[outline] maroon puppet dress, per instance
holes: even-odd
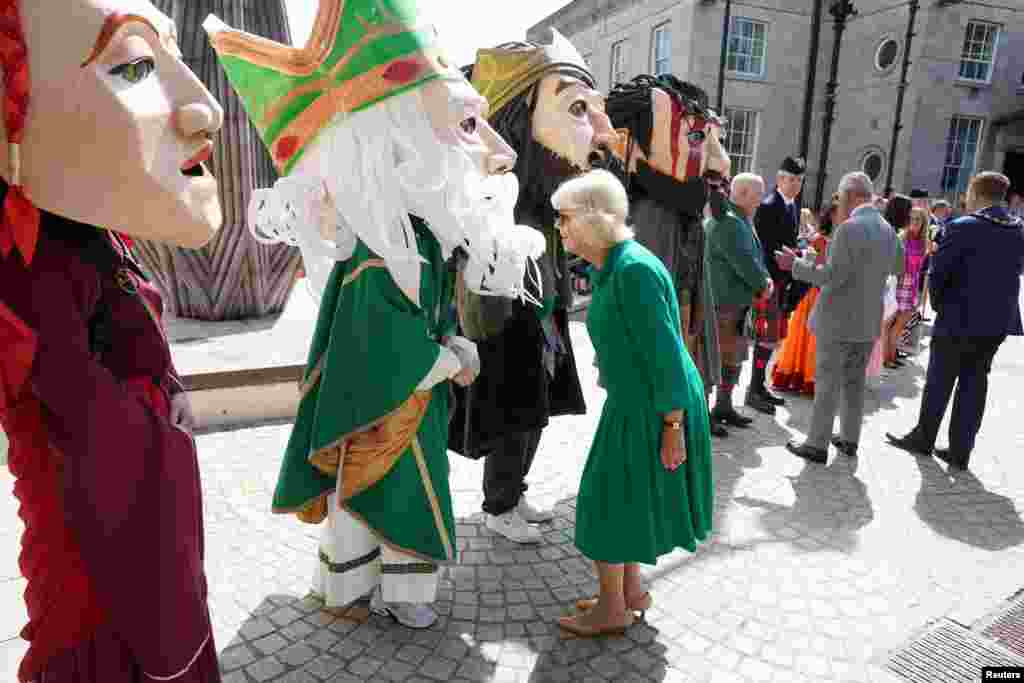
[[[29,620],[21,635],[31,644],[19,670],[19,681],[37,683],[130,683],[155,680],[185,683],[214,683],[220,680],[206,599],[200,480],[193,438],[169,422],[170,397],[181,389],[159,321],[161,300],[131,258],[125,242],[113,234],[43,212],[37,243],[27,256],[17,248],[0,250],[0,422],[9,437],[9,463],[25,527],[20,558]]]

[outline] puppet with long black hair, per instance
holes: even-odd
[[[488,120],[519,154],[515,170],[521,189],[515,208],[515,222],[535,228],[544,235],[547,247],[540,261],[542,288],[537,294],[542,306],[476,297],[461,287],[458,293],[460,324],[466,335],[478,343],[483,374],[460,396],[449,447],[470,457],[486,457],[483,488],[488,527],[517,542],[538,542],[541,533],[529,523],[551,519],[551,513],[533,508],[523,497],[529,472],[543,431],[551,416],[584,413],[585,405],[568,328],[568,307],[573,302],[567,256],[557,232],[550,196],[563,181],[583,170],[608,163],[615,135],[605,114],[603,96],[594,90],[595,79],[578,51],[555,30],[550,44],[510,43],[478,51],[476,63],[463,71],[489,103]]]

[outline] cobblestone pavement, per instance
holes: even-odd
[[[559,515],[536,547],[517,546],[486,531],[480,514],[482,464],[452,455],[452,485],[458,520],[459,564],[448,570],[437,606],[443,617],[433,629],[415,633],[377,616],[334,617],[305,597],[310,585],[319,529],[269,513],[269,501],[290,426],[270,425],[199,436],[199,452],[204,480],[210,600],[226,682],[411,681],[873,681],[887,678],[874,665],[929,620],[944,615],[970,624],[1021,586],[1024,561],[1024,446],[1019,387],[1024,378],[1024,341],[1009,340],[996,360],[986,421],[969,474],[951,476],[933,459],[917,459],[884,445],[883,432],[907,430],[915,418],[927,353],[871,391],[860,458],[835,457],[828,466],[804,464],[783,450],[786,439],[806,433],[811,402],[796,397],[772,419],[760,415],[753,428],[715,442],[717,495],[715,536],[694,555],[680,551],[645,569],[655,603],[645,622],[622,637],[593,641],[562,638],[553,622],[577,599],[597,591],[592,568],[573,546],[574,495],[603,399],[591,366],[592,350],[582,324],[574,323],[573,333],[589,401],[587,416],[557,419],[545,433],[529,482],[532,502],[554,506]],[[1,495],[0,512],[0,680],[11,681],[24,646],[15,636],[24,621],[16,559],[20,529],[11,495]],[[10,491],[11,479],[3,473],[0,490]]]

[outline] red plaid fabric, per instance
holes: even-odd
[[[781,298],[784,288],[783,283],[776,281],[774,285],[774,292],[768,300],[755,301],[751,309],[751,331],[753,339],[760,343],[774,343],[784,340],[788,332],[788,315],[781,310]]]

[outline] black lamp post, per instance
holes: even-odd
[[[891,193],[894,189],[892,183],[894,175],[895,159],[900,132],[903,128],[902,117],[905,92],[908,84],[907,75],[910,64],[910,51],[913,38],[916,34],[914,30],[916,17],[919,7],[919,0],[909,0],[909,16],[903,50],[904,51],[902,63],[900,81],[898,87],[897,102],[889,155],[885,189],[886,193]]]
[[[827,166],[832,125],[835,119],[835,105],[837,97],[837,79],[842,37],[848,19],[858,13],[854,7],[852,0],[833,0],[829,8],[829,12],[834,19],[834,41],[830,71],[830,78],[826,85],[826,110],[824,122],[823,140],[818,169],[818,173],[815,197],[815,205],[821,207],[827,175]]]
[[[731,0],[725,0],[721,50],[720,55],[720,63],[717,96],[717,107],[719,115],[724,115],[724,88],[728,46],[731,16]]]

